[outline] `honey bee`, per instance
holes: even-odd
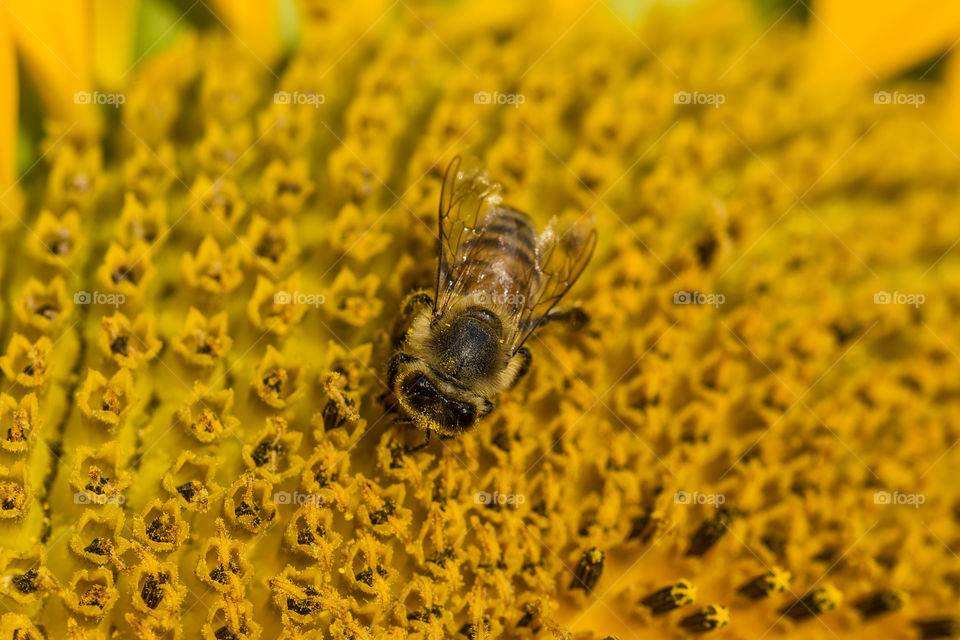
[[[554,308],[576,281],[591,258],[598,237],[592,223],[573,224],[561,230],[555,217],[541,234],[526,214],[501,202],[499,186],[480,167],[462,168],[459,155],[446,167],[439,204],[439,254],[434,296],[423,290],[412,293],[404,301],[394,338],[394,351],[388,366],[388,386],[406,420],[429,433],[450,437],[470,429],[493,410],[495,397],[516,384],[531,366],[532,355],[523,344],[539,326],[552,319],[585,319],[583,311],[563,312]]]

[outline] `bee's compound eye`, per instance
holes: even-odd
[[[446,410],[449,420],[460,430],[464,430],[473,426],[477,418],[476,410],[472,405],[460,402],[451,402],[446,405]]]
[[[407,393],[412,396],[420,398],[432,398],[436,396],[437,391],[433,384],[423,375],[421,374],[416,376],[406,385]]]
[[[414,410],[420,412],[426,412],[438,404],[439,394],[438,390],[424,374],[417,374],[406,381],[402,383],[402,392],[406,397],[410,407]]]

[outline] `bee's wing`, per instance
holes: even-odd
[[[450,307],[457,297],[456,291],[463,289],[459,285],[465,278],[463,271],[463,248],[466,238],[475,232],[479,223],[489,210],[500,201],[500,185],[491,181],[485,171],[473,164],[461,170],[461,159],[458,155],[450,163],[445,171],[439,206],[439,254],[434,307],[435,313],[444,311]]]
[[[538,238],[537,247],[539,283],[520,309],[516,331],[512,338],[511,353],[516,352],[578,279],[591,258],[597,242],[597,234],[593,221],[578,222],[561,229],[555,217],[548,227]]]

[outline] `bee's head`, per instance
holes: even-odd
[[[493,406],[488,400],[453,380],[432,369],[423,360],[408,357],[396,365],[396,376],[393,383],[393,390],[401,406],[419,427],[432,430],[445,435],[460,433],[473,427],[478,420],[492,411]]]

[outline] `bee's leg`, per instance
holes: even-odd
[[[548,323],[557,322],[565,324],[573,331],[579,331],[585,328],[589,324],[590,320],[589,314],[580,307],[569,307],[553,310],[541,319],[538,326],[542,326]]]
[[[509,362],[508,366],[512,369],[513,376],[509,384],[508,388],[512,388],[516,386],[523,377],[529,370],[532,364],[532,354],[525,346],[518,349]]]
[[[419,445],[412,447],[406,447],[405,451],[407,454],[416,452],[425,448],[429,445],[431,432],[431,429],[427,428],[426,431],[424,442]]]
[[[425,291],[416,291],[408,295],[404,300],[401,307],[401,314],[405,317],[410,317],[417,311],[427,306],[432,307],[434,303],[433,298]]]
[[[394,331],[392,337],[392,342],[395,348],[401,346],[406,333],[406,331],[415,315],[426,308],[432,308],[434,303],[433,298],[425,291],[420,290],[409,294],[402,302],[399,315],[395,323]]]

